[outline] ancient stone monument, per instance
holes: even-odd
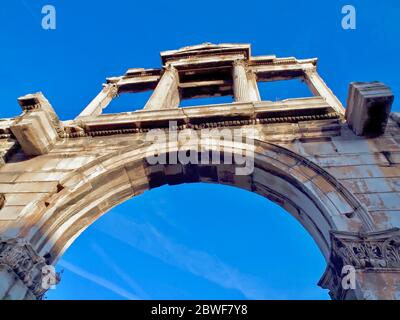
[[[41,299],[45,292],[43,266],[54,265],[79,234],[110,209],[124,201],[158,186],[191,182],[210,182],[232,185],[262,195],[280,205],[295,217],[310,233],[327,261],[327,268],[318,285],[328,289],[333,299],[400,299],[400,116],[390,112],[393,99],[390,89],[380,82],[351,84],[346,110],[317,73],[317,59],[278,58],[274,56],[252,56],[249,44],[203,44],[161,53],[162,68],[158,69],[129,69],[123,76],[108,78],[98,96],[73,120],[61,121],[42,93],[29,94],[18,99],[23,113],[15,118],[0,120],[0,297],[4,299]],[[171,120],[177,123],[177,130],[211,128],[254,128],[254,171],[248,175],[236,175],[232,164],[149,164],[144,155],[149,143],[144,137],[150,129],[167,129]],[[315,96],[279,101],[261,101],[257,82],[293,79],[303,79]],[[116,95],[155,90],[142,110],[115,114],[101,114]],[[232,103],[197,107],[179,108],[180,100],[193,98],[230,95],[235,99]],[[356,287],[348,289],[343,283],[345,266],[354,268]],[[230,147],[233,154],[251,147],[245,144],[225,146],[222,141],[220,147]],[[166,152],[167,146],[158,144],[159,153]],[[178,148],[179,142],[168,148]]]

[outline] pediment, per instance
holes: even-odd
[[[198,55],[198,56],[212,54],[220,54],[234,52],[238,52],[243,51],[247,58],[251,57],[250,56],[250,44],[245,44],[225,43],[219,44],[207,43],[197,44],[199,45],[186,46],[176,50],[170,50],[161,52],[162,63],[164,64],[167,60],[173,60],[181,58],[185,56]]]

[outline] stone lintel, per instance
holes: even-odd
[[[200,57],[195,59],[191,58],[177,60],[167,64],[167,66],[170,65],[177,69],[180,72],[187,70],[205,69],[208,68],[210,69],[224,67],[231,67],[234,61],[239,60],[246,60],[245,55],[241,54],[231,54],[233,55],[228,55],[220,57],[214,56],[208,56]]]
[[[124,76],[124,78],[135,77],[158,76],[156,75],[160,76],[161,74],[161,69],[153,68],[149,69],[139,68],[131,68],[127,70]]]
[[[228,55],[223,57],[213,56],[198,56],[188,59],[181,58],[171,63],[183,74],[187,68],[191,72],[197,68],[201,71],[207,68],[211,70],[214,68],[230,67],[233,61],[237,59],[245,59],[249,65],[248,70],[257,74],[258,81],[274,81],[302,77],[305,69],[316,66],[317,58],[299,60],[293,57],[281,58],[276,58],[276,55],[252,57],[248,60],[245,56],[240,56],[236,55]],[[156,86],[161,76],[161,69],[130,68],[123,76],[107,78],[107,83],[117,85],[119,93],[132,92],[137,92],[149,90],[153,90]],[[195,94],[193,97],[205,96],[205,94]],[[225,93],[232,94],[232,87]],[[192,98],[192,96],[188,96],[187,98]]]
[[[123,76],[115,77],[111,77],[107,78],[106,86],[110,84],[114,84],[118,89],[118,93],[135,92],[139,92],[149,90],[153,90],[156,86],[161,77],[161,69],[152,69],[136,68],[132,68],[127,70]]]
[[[258,65],[249,65],[249,69],[257,75],[258,81],[262,81],[266,82],[271,81],[285,80],[299,78],[303,78],[305,71],[311,68],[315,68],[314,64],[308,63],[302,64],[294,63],[292,64],[280,64]]]
[[[123,78],[118,81],[115,83],[118,89],[118,93],[125,93],[129,92],[133,93],[135,92],[139,92],[156,89],[155,88],[159,80],[160,80],[160,76],[158,75],[154,75],[150,76],[136,77]]]
[[[385,131],[392,105],[394,98],[393,94],[389,87],[380,82],[354,82],[350,84],[347,102],[346,117],[349,126],[357,136],[375,136],[383,134]]]
[[[101,136],[102,135],[131,133],[140,132],[149,128],[168,128],[170,121],[176,121],[178,126],[194,127],[195,128],[220,123],[226,126],[237,126],[261,123],[292,123],[310,120],[318,120],[338,118],[340,116],[320,97],[296,99],[291,99],[275,102],[248,102],[195,107],[140,111],[132,113],[128,113],[104,115],[97,117],[82,117],[76,122],[72,122],[67,125],[71,127],[76,126],[82,128],[79,134],[72,134],[68,137],[75,137],[89,135]]]

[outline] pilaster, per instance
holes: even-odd
[[[358,234],[346,232],[331,232],[331,254],[328,266],[319,284],[323,288],[330,290],[330,294],[333,299],[342,300],[354,299],[361,300],[391,300],[400,299],[399,293],[398,289],[400,285],[400,229],[395,228],[388,230],[368,233]],[[353,280],[354,287],[350,287]]]

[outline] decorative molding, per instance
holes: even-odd
[[[18,102],[24,113],[24,114],[19,117],[15,122],[19,122],[27,117],[33,112],[42,110],[46,112],[49,116],[52,125],[56,131],[59,137],[61,137],[63,133],[63,128],[62,124],[50,103],[42,93],[38,92],[33,94],[28,94],[19,98],[18,97]]]
[[[27,112],[35,110],[39,110],[41,107],[40,102],[39,104],[35,104],[22,106],[21,107],[25,113],[26,112]]]
[[[362,234],[355,234],[340,232],[332,232],[332,255],[331,260],[334,266],[338,266],[351,265],[357,269],[374,269],[378,268],[383,269],[400,269],[400,229],[396,228],[390,230],[378,232]]]
[[[400,228],[394,228],[388,230],[376,232],[362,233],[351,233],[347,232],[331,231],[331,254],[328,266],[324,274],[319,283],[321,287],[330,290],[330,295],[335,299],[343,299],[347,292],[342,287],[342,270],[344,266],[351,266],[356,270],[364,272],[400,272]]]
[[[43,103],[46,101],[42,94],[43,93],[38,92],[40,93],[28,94],[26,95],[18,98],[18,102],[20,106],[24,112],[29,112],[29,111],[42,109]]]
[[[0,133],[0,139],[8,139],[12,136],[11,135],[10,133]]]
[[[37,299],[42,299],[47,289],[44,289],[42,285],[42,281],[45,275],[42,273],[43,267],[47,266],[45,259],[37,254],[29,242],[21,238],[4,239],[0,238],[0,264],[8,266],[18,277],[21,280]],[[58,273],[57,276],[57,283],[60,279]]]
[[[243,59],[235,59],[233,62],[233,66],[238,66],[247,67],[248,65],[247,61],[246,61]]]
[[[102,91],[106,94],[108,98],[113,99],[118,96],[118,88],[117,84],[113,83],[112,84],[108,84],[104,86]]]
[[[224,127],[239,126],[276,123],[295,123],[301,121],[323,120],[332,119],[338,119],[339,117],[337,113],[333,112],[332,113],[296,116],[278,117],[259,117],[255,119],[225,120],[227,121],[210,121],[207,119],[201,123],[192,124],[189,122],[186,124],[177,126],[177,130],[182,130],[188,128],[198,129]],[[85,130],[84,126],[78,129],[75,127],[71,131],[67,125],[63,137],[64,138],[78,138],[88,136],[103,136],[125,134],[130,134],[147,132],[152,129],[164,129],[168,126],[163,127],[159,126],[150,128],[127,128],[104,130]]]

